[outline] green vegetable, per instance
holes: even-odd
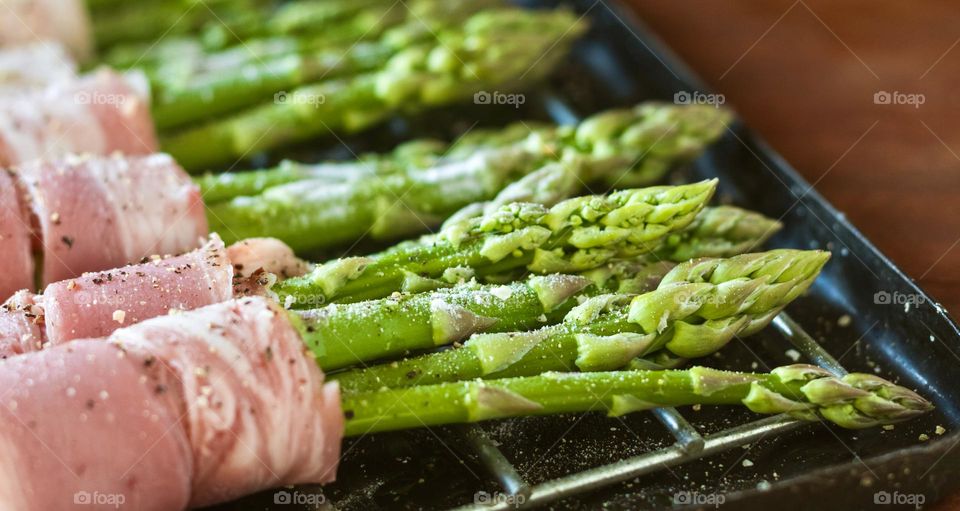
[[[342,407],[347,418],[345,435],[354,436],[376,432],[454,423],[466,423],[510,417],[591,411],[600,411],[616,416],[657,407],[701,404],[745,406],[752,411],[765,414],[786,413],[803,420],[826,420],[846,428],[865,428],[907,420],[933,410],[932,404],[914,392],[874,375],[857,373],[837,377],[816,366],[792,365],[777,368],[768,373],[740,373],[697,367],[684,370],[577,373],[549,373],[537,376],[487,381],[472,381],[378,391],[343,396]]]
[[[411,386],[480,378],[489,379],[534,375],[550,371],[603,371],[623,368],[633,360],[664,349],[681,358],[701,357],[717,351],[732,339],[750,335],[764,327],[786,306],[809,287],[830,255],[820,251],[775,250],[764,253],[747,254],[726,259],[702,259],[678,265],[663,278],[656,290],[633,297],[618,295],[603,295],[592,298],[572,310],[561,324],[530,331],[473,335],[462,347],[392,363],[333,375],[345,392],[361,392],[386,387]]]
[[[266,98],[267,104],[163,138],[163,147],[188,169],[201,169],[327,133],[356,133],[399,113],[411,113],[468,99],[479,91],[509,92],[546,74],[565,54],[570,42],[584,31],[586,25],[567,10],[541,11],[504,8],[482,11],[460,24],[438,32],[434,40],[411,45],[393,56],[383,67],[369,73],[342,79],[325,81],[286,91],[284,98]]]
[[[319,266],[305,276],[281,281],[274,289],[285,303],[351,302],[388,296],[394,292],[437,287],[436,281],[451,269],[466,268],[479,278],[506,273],[523,268],[538,274],[580,272],[602,267],[613,260],[637,257],[655,250],[667,235],[688,227],[715,191],[716,181],[704,181],[696,184],[624,190],[607,195],[587,196],[566,200],[550,208],[531,203],[515,203],[503,206],[492,213],[447,226],[429,243],[405,243],[377,256],[340,259]]]
[[[304,252],[353,242],[362,237],[383,241],[425,231],[469,205],[472,213],[489,212],[509,202],[536,202],[549,206],[581,192],[585,184],[606,186],[647,185],[662,178],[664,171],[692,159],[723,132],[728,115],[713,108],[650,103],[594,115],[576,126],[538,126],[530,129],[522,123],[500,130],[472,134],[450,147],[432,139],[410,142],[385,155],[370,155],[353,162],[307,165],[285,162],[275,169],[204,176],[197,179],[208,206],[210,224],[228,243],[250,237],[267,236],[276,237]],[[723,214],[723,228],[755,241],[760,238],[744,227],[752,222]],[[493,199],[492,203],[480,205],[474,203]]]

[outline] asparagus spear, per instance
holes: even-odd
[[[308,39],[312,47],[353,44],[374,39],[383,39],[399,48],[429,33],[438,31],[446,22],[454,17],[461,18],[480,9],[502,6],[506,4],[503,0],[463,0],[456,2],[441,0],[407,0],[403,2],[385,2],[381,0],[354,0],[335,2],[328,0],[289,2],[282,5],[266,20],[248,18],[244,24],[235,23],[229,27],[219,24],[211,24],[204,29],[202,39],[208,48],[219,48],[235,44],[240,40],[281,35]]]
[[[121,6],[114,6],[106,10],[101,9],[92,17],[94,37],[98,47],[104,48],[120,43],[134,41],[156,40],[168,35],[184,34],[198,30],[206,23],[211,22],[231,24],[237,19],[261,17],[272,2],[267,0],[166,0],[146,3],[140,2],[132,3],[126,2]]]
[[[277,101],[167,137],[162,145],[185,167],[191,169],[204,168],[261,151],[308,139],[325,132],[356,133],[399,112],[409,113],[466,99],[482,89],[509,90],[545,75],[564,54],[568,44],[584,30],[584,24],[567,10],[533,11],[506,8],[479,12],[461,25],[439,32],[434,41],[411,46],[396,54],[380,70],[344,79],[327,81],[289,91],[285,101]]]
[[[345,435],[352,436],[384,431],[454,423],[466,423],[510,417],[591,411],[603,411],[613,417],[657,407],[702,404],[745,406],[753,412],[765,414],[786,413],[803,420],[826,420],[845,428],[859,429],[908,420],[933,410],[932,404],[914,392],[871,374],[853,373],[839,378],[818,367],[807,365],[792,365],[777,368],[768,373],[743,373],[696,367],[684,370],[577,373],[549,373],[538,376],[488,381],[470,381],[373,392],[343,396],[342,407],[347,418]]]
[[[639,259],[613,262],[577,276],[560,274],[504,279],[505,284],[482,285],[471,279],[470,272],[452,271],[430,285],[452,285],[429,292],[398,294],[383,299],[347,304],[334,304],[318,309],[295,311],[305,339],[324,369],[330,370],[427,349],[463,340],[476,332],[504,332],[529,329],[558,323],[581,300],[605,293],[638,294],[654,290],[675,265],[666,261],[654,262]],[[697,246],[715,246],[711,243],[698,243]],[[721,235],[702,232],[705,237]]]
[[[394,292],[428,284],[452,268],[468,268],[478,277],[503,273],[522,268],[541,274],[585,271],[600,267],[613,260],[634,257],[653,251],[664,237],[689,225],[715,191],[716,180],[681,186],[628,189],[607,195],[579,197],[562,202],[550,208],[530,203],[515,203],[502,207],[495,212],[443,230],[434,242],[405,244],[378,256],[340,259],[321,265],[305,276],[282,281],[274,289],[282,299],[292,303],[345,302],[384,297]]]
[[[245,43],[242,47],[181,63],[183,59],[174,60],[172,65],[165,65],[152,74],[157,91],[153,99],[153,114],[158,130],[165,130],[247,108],[273,98],[276,93],[319,80],[327,80],[371,71],[386,65],[392,56],[406,47],[395,45],[401,42],[408,46],[422,42],[408,37],[384,37],[375,41],[349,41],[349,46],[327,44],[318,46],[319,42],[305,43],[287,38]],[[456,8],[434,9],[425,18],[412,13],[407,23],[414,30],[426,25],[432,31],[422,31],[419,39],[429,39],[432,33],[461,22],[489,1],[455,2]],[[310,17],[296,18],[288,12],[298,13],[308,6],[326,8],[325,4],[291,3],[269,20],[287,26],[292,20],[307,21]],[[393,18],[406,16],[405,12],[419,10],[426,4],[437,6],[437,0],[419,0],[418,9],[411,5],[379,4],[375,10],[399,11]],[[403,24],[395,28],[396,32],[410,33]],[[384,14],[380,13],[377,19],[383,19]]]
[[[275,94],[322,78],[330,79],[346,75],[374,70],[392,55],[393,50],[382,45],[359,44],[346,51],[340,47],[300,53],[299,52],[265,56],[250,62],[243,62],[231,69],[219,69],[220,65],[202,58],[180,69],[160,69],[166,76],[152,79],[156,92],[153,99],[152,112],[158,130],[168,130],[233,112],[274,99]],[[206,72],[197,73],[195,68],[202,65],[218,67]]]
[[[782,228],[781,222],[768,218],[761,214],[731,206],[720,206],[705,209],[687,229],[668,237],[665,243],[649,257],[654,260],[664,260],[680,262],[700,257],[722,257],[754,251],[763,245],[768,239]]]
[[[700,357],[715,352],[735,337],[750,335],[767,325],[781,310],[809,287],[829,257],[828,253],[817,251],[776,250],[724,259],[707,259],[680,264],[665,276],[656,290],[632,298],[619,295],[604,295],[590,299],[571,311],[563,323],[533,331],[475,335],[460,348],[408,359],[400,362],[350,371],[334,375],[345,392],[362,392],[384,387],[401,387],[479,378],[489,379],[534,375],[550,371],[602,371],[623,368],[632,360],[665,348],[675,355],[684,358]]]
[[[550,317],[569,309],[569,299],[590,286],[591,280],[571,275],[533,276],[525,281],[502,285],[479,285],[475,281],[432,292],[400,295],[383,299],[349,304],[335,304],[319,309],[294,312],[302,326],[304,340],[313,352],[322,368],[332,370],[367,361],[405,354],[410,351],[428,349],[463,340],[478,331],[504,331],[532,328],[551,321]]]
[[[352,162],[331,162],[314,165],[286,161],[274,168],[233,173],[207,174],[196,179],[207,202],[221,202],[243,196],[254,196],[278,185],[313,178],[338,178],[337,182],[372,176],[418,171],[439,173],[433,169],[468,161],[483,152],[485,159],[493,159],[496,154],[520,151],[531,154],[531,167],[502,170],[501,174],[513,173],[514,180],[548,163],[562,161],[586,183],[594,179],[622,187],[649,185],[659,181],[667,171],[692,160],[723,133],[730,119],[729,111],[697,105],[678,105],[656,102],[646,102],[627,108],[609,110],[589,117],[577,125],[561,126],[530,121],[515,123],[499,129],[474,129],[452,144],[434,139],[421,139],[402,144],[389,154],[367,154]],[[483,180],[476,178],[470,181],[471,185],[482,187]],[[493,175],[486,178],[496,182],[505,182]],[[471,202],[490,199],[489,194]],[[446,183],[442,175],[436,178]]]
[[[536,128],[521,139],[517,127],[456,143],[449,154],[441,156],[446,148],[436,141],[426,140],[406,144],[387,156],[361,158],[354,162],[306,166],[286,162],[276,169],[235,174],[209,175],[198,180],[206,199],[211,227],[228,241],[267,235],[281,239],[298,250],[305,251],[354,241],[362,237],[383,241],[421,232],[468,205],[497,198],[486,210],[511,202],[538,202],[549,206],[580,192],[585,184],[603,184],[618,181],[647,184],[663,175],[659,171],[688,160],[722,132],[727,115],[710,108],[646,104],[597,115],[574,127]],[[655,157],[648,153],[652,146],[668,145],[678,152],[660,150]],[[628,135],[635,132],[662,133],[654,138]],[[603,147],[616,146],[615,156],[607,156]],[[671,132],[686,141],[680,143],[664,132],[673,128]],[[504,146],[500,143],[508,137],[517,138]]]

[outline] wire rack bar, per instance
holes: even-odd
[[[669,467],[723,452],[742,445],[758,441],[768,436],[786,433],[805,423],[782,415],[778,415],[735,427],[704,437],[704,448],[697,454],[686,453],[681,446],[677,445],[633,457],[614,463],[591,469],[533,486],[529,496],[522,503],[523,507],[536,506],[622,482]],[[466,506],[460,509],[508,510],[516,508],[519,502],[499,502],[491,506]]]
[[[703,438],[695,428],[673,407],[651,409],[653,414],[671,433],[677,441],[678,445],[688,454],[695,454],[700,452],[704,449],[705,442]]]
[[[530,488],[522,500],[508,499],[484,506],[471,505],[458,509],[508,510],[520,507],[534,507],[601,488],[684,463],[724,452],[734,448],[793,430],[806,423],[784,415],[769,417],[702,437],[675,408],[659,408],[651,411],[655,416],[677,439],[677,443],[672,446],[542,483]],[[816,364],[838,375],[847,374],[846,369],[794,320],[787,313],[783,312],[773,320],[774,327],[805,356]],[[516,472],[514,468],[504,459],[510,469]]]
[[[794,320],[785,312],[781,312],[772,322],[773,326],[784,336],[806,357],[817,365],[839,376],[847,374],[846,369],[815,340]]]
[[[508,495],[520,495],[528,498],[530,491],[530,485],[524,481],[522,477],[485,431],[478,426],[468,426],[464,433],[470,445],[477,453],[482,463],[489,472],[493,474]]]

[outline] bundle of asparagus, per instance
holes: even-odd
[[[580,193],[585,185],[616,186],[646,186],[662,179],[667,171],[689,161],[723,133],[730,113],[706,106],[680,106],[648,102],[631,108],[613,110],[597,114],[574,126],[541,125],[523,122],[498,130],[473,131],[452,145],[429,139],[410,142],[385,155],[368,156],[354,162],[308,165],[286,162],[272,169],[238,173],[210,174],[198,179],[207,207],[211,228],[230,242],[249,237],[275,236],[298,250],[309,251],[366,238],[383,242],[430,229],[462,208],[481,201],[495,200],[483,208],[489,211],[502,204],[520,200],[550,205]]]
[[[567,10],[538,11],[504,8],[483,11],[468,18],[465,22],[441,30],[424,41],[409,45],[372,71],[292,89],[285,96],[264,98],[272,102],[165,137],[164,147],[187,168],[203,168],[260,151],[311,138],[325,132],[350,133],[358,132],[399,112],[411,113],[471,97],[474,93],[485,89],[505,91],[536,80],[545,74],[564,56],[571,41],[585,30],[584,23]]]
[[[319,311],[289,311],[320,366],[328,370],[380,358],[397,356],[402,351],[447,344],[474,331],[530,325],[537,313],[541,322],[583,297],[587,299],[572,309],[561,325],[528,332],[475,335],[462,346],[435,354],[331,375],[342,386],[347,435],[512,417],[601,410],[615,416],[656,407],[697,404],[742,405],[757,413],[786,413],[804,420],[826,420],[846,428],[863,428],[906,420],[932,410],[930,403],[915,393],[874,375],[854,374],[838,377],[814,366],[796,365],[777,368],[769,373],[740,373],[697,367],[685,371],[636,369],[631,360],[662,349],[683,357],[702,356],[717,350],[733,337],[749,335],[764,327],[780,310],[806,290],[830,255],[819,251],[780,250],[721,259],[702,259],[680,264],[665,276],[655,290],[626,300],[623,295],[601,295],[602,286],[588,288],[584,278],[569,276],[538,278],[497,288],[471,283],[452,289],[355,304],[330,306]],[[656,357],[647,357],[642,366],[651,367]]]
[[[481,284],[472,279],[428,292],[399,294],[385,298],[347,304],[334,304],[321,308],[296,311],[305,342],[312,348],[321,367],[331,370],[459,342],[478,332],[508,332],[532,329],[561,322],[566,317],[583,317],[584,305],[578,305],[582,299],[593,305],[607,300],[604,293],[637,294],[652,291],[664,282],[682,278],[684,270],[664,261],[656,261],[651,258],[617,262],[576,274],[553,274],[529,277],[501,284]],[[747,243],[744,233],[725,228],[720,224],[688,231],[689,253],[698,256],[722,256],[739,254],[761,244],[779,227],[774,221],[733,208],[704,211],[708,216],[757,217],[755,223],[766,227],[751,231],[752,243]],[[360,386],[352,381],[374,382],[369,387],[394,386],[411,382],[410,371],[417,375],[427,372],[437,381],[445,380],[426,368],[438,365],[430,358],[423,364],[415,360],[384,367],[391,375],[404,375],[397,385],[387,384],[381,368],[360,375],[341,373],[343,389],[351,390]],[[771,268],[760,268],[744,259],[723,264],[740,265],[742,273],[752,268],[763,275],[753,275],[754,283],[773,273]],[[770,254],[769,259],[781,258],[780,267],[797,264],[814,255]],[[773,310],[773,304],[788,301],[786,296],[767,296],[767,303],[755,304],[751,310],[755,316],[758,310]],[[795,290],[801,289],[808,282],[794,279]],[[744,323],[739,331],[728,329],[729,334],[744,333],[748,325]],[[725,279],[734,280],[730,272],[722,273]],[[577,305],[580,313],[570,313]],[[698,253],[699,247],[712,247]],[[675,350],[690,356],[690,351]],[[734,235],[739,241],[729,243]],[[724,244],[727,250],[715,249]],[[816,274],[812,266],[807,273]],[[442,353],[436,361],[448,356]]]
[[[642,358],[663,349],[682,358],[702,357],[718,350],[735,337],[747,336],[763,328],[788,304],[807,289],[830,255],[817,251],[776,250],[770,252],[737,256],[727,259],[698,260],[680,264],[666,275],[655,290],[635,296],[612,294],[594,296],[571,310],[561,323],[536,330],[474,335],[460,348],[413,358],[397,363],[350,371],[333,376],[346,392],[372,391],[385,387],[402,387],[482,378],[489,379],[536,375],[552,371],[605,371],[623,368],[636,358]]]
[[[103,61],[118,67],[146,66],[151,69],[173,63],[179,53],[191,59],[233,47],[257,45],[264,40],[284,40],[297,43],[298,48],[329,46],[347,46],[382,37],[395,27],[416,19],[424,20],[424,30],[428,30],[434,15],[447,11],[504,5],[501,0],[467,0],[460,2],[440,2],[436,0],[410,0],[400,3],[377,0],[302,0],[295,2],[278,2],[274,0],[243,1],[233,3],[217,0],[199,3],[194,0],[149,0],[138,3],[139,9],[131,9],[119,0],[87,0],[97,22],[99,46],[107,51]],[[171,31],[184,36],[158,39],[156,31],[174,24],[163,26],[175,12],[181,19]]]
[[[345,395],[341,405],[347,417],[345,434],[349,436],[442,424],[465,423],[510,417],[605,410],[611,417],[658,407],[700,404],[741,405],[759,414],[786,413],[803,420],[826,420],[845,428],[858,429],[904,421],[933,410],[931,403],[912,391],[872,374],[853,373],[839,378],[816,366],[792,365],[775,368],[769,373],[742,373],[695,367],[685,370],[601,372],[591,373],[547,373],[537,376],[485,381],[469,381]]]
[[[689,226],[715,191],[716,181],[706,181],[689,185],[628,189],[605,195],[579,197],[561,202],[550,208],[534,203],[511,203],[484,214],[448,224],[436,236],[417,242],[404,243],[373,257],[353,257],[333,261],[317,267],[310,274],[281,282],[274,288],[284,303],[291,305],[325,302],[350,302],[389,296],[392,292],[431,289],[465,277],[486,277],[525,269],[537,273],[578,272],[598,268],[613,260],[638,257],[658,249],[666,237]]]
[[[258,19],[277,2],[272,0],[151,0],[133,3],[114,0],[87,0],[91,11],[95,41],[100,49],[123,43],[143,41],[148,45],[168,35],[195,33],[205,26],[221,23],[228,26],[248,20]]]
[[[372,36],[377,32],[365,33],[365,39],[344,44],[329,41],[330,31],[323,31],[323,40],[305,39],[301,36],[280,36],[245,41],[244,45],[214,53],[206,52],[198,41],[192,39],[176,41],[149,62],[135,61],[137,66],[150,77],[154,90],[153,111],[158,130],[167,130],[242,110],[283,96],[277,94],[311,82],[353,76],[377,70],[387,64],[393,55],[417,44],[430,42],[438,31],[453,29],[486,5],[494,2],[482,0],[451,4],[432,0],[419,0],[408,6],[379,2],[375,9],[386,9],[400,13],[407,19],[376,39]],[[313,4],[289,3],[277,15],[282,21],[288,18],[282,15],[290,11],[298,12]]]

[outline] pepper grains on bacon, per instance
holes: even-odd
[[[290,248],[275,239],[251,239],[225,248],[221,239],[214,233],[204,247],[179,256],[150,258],[138,264],[114,269],[90,273],[48,285],[40,296],[22,290],[0,307],[0,359],[36,351],[77,339],[107,336],[117,329],[172,312],[191,310],[237,297],[269,294],[269,287],[279,276],[297,276],[307,271],[307,265],[296,257]]]
[[[0,244],[0,256],[7,266],[0,276],[0,300],[20,289],[35,288],[34,277],[38,274],[43,285],[91,272],[119,267],[152,255],[178,254],[195,248],[208,231],[203,202],[198,188],[168,154],[155,154],[147,156],[71,156],[55,161],[34,161],[0,174],[0,236],[11,241]],[[34,271],[34,254],[39,258],[39,272]]]

